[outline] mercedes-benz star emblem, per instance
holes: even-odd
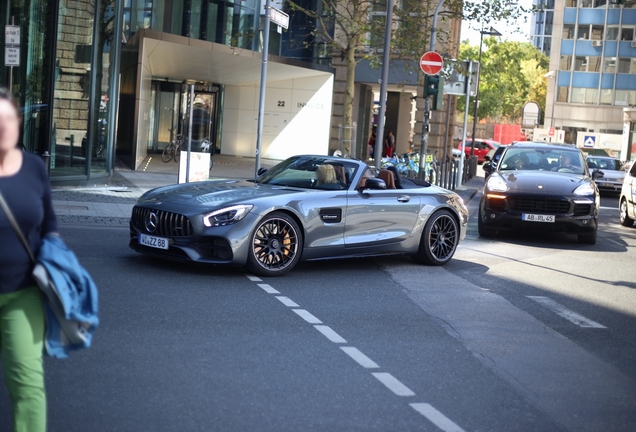
[[[145,220],[145,226],[146,230],[150,233],[154,233],[156,231],[157,227],[158,220],[157,215],[153,212],[151,212],[146,215]]]

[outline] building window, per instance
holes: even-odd
[[[636,74],[636,58],[619,58],[618,69],[618,73],[632,74]]]
[[[577,7],[577,0],[566,0],[565,3],[565,7]]]
[[[575,25],[569,24],[564,24],[563,27],[563,39],[574,39],[575,29]]]
[[[594,40],[602,40],[603,36],[603,26],[595,25],[593,25],[591,29],[591,39]]]
[[[597,95],[598,92],[597,89],[589,88],[583,88],[573,87],[571,95],[571,103],[593,104],[596,103]]]
[[[571,70],[572,60],[572,56],[570,55],[561,55],[560,57],[559,70],[562,70],[567,71]]]
[[[569,88],[565,86],[559,86],[557,90],[557,102],[568,102],[568,92]]]
[[[549,37],[545,37],[547,38],[544,38],[542,51],[546,54],[546,55],[549,59],[551,52],[551,38]]]
[[[580,0],[580,7],[585,8],[589,8],[593,7],[594,0]]]
[[[587,71],[590,72],[599,72],[600,70],[600,65],[601,57],[599,56],[590,56],[587,61],[588,65]]]
[[[585,40],[589,39],[590,26],[586,25],[579,25],[577,36],[577,39],[581,40]]]
[[[605,57],[604,59],[603,72],[606,73],[616,73],[616,57]]]
[[[623,27],[620,34],[620,40],[623,41],[630,41],[634,40],[634,28],[624,27]]]
[[[600,104],[609,105],[613,104],[613,90],[611,89],[601,89],[601,91]]]
[[[608,26],[606,30],[606,40],[617,40],[618,36],[618,26]]]
[[[554,12],[549,10],[546,14],[545,27],[544,34],[547,35],[552,35]]]
[[[636,105],[636,90],[615,90],[615,105],[620,106],[630,106]]]
[[[594,0],[594,6],[592,7],[599,8],[603,8],[606,6],[607,0]]]

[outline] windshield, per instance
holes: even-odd
[[[344,159],[342,161],[324,157],[316,156],[298,156],[286,160],[277,165],[258,178],[256,183],[263,184],[313,189],[336,190],[348,189],[357,169],[357,164],[349,162]]]
[[[621,163],[618,159],[606,158],[588,157],[587,160],[588,167],[591,169],[611,170],[620,171],[622,168]]]
[[[499,167],[500,170],[534,170],[581,174],[585,173],[583,157],[579,151],[567,149],[553,149],[531,148],[510,148],[504,155]]]

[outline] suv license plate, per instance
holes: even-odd
[[[169,242],[167,238],[151,236],[143,234],[139,234],[139,243],[145,246],[161,249],[168,250],[169,246]]]
[[[553,215],[530,214],[522,214],[522,220],[527,221],[537,222],[541,222],[554,223],[555,221],[555,216]]]

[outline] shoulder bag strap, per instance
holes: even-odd
[[[11,210],[5,200],[1,192],[0,193],[0,206],[4,211],[11,225],[27,252],[32,262],[35,262],[35,258],[28,243],[21,230]]]

